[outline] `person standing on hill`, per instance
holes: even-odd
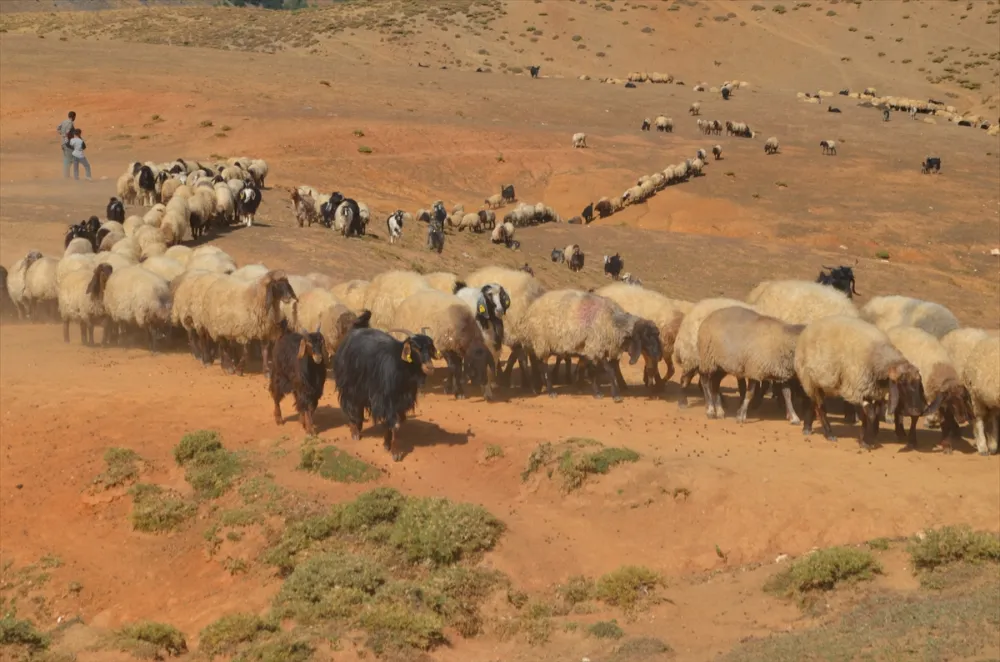
[[[79,180],[79,167],[82,163],[85,169],[86,180],[91,182],[91,168],[84,152],[86,145],[82,138],[82,130],[77,128],[73,130],[69,143],[73,160],[73,165],[74,179]]]
[[[74,125],[76,114],[73,110],[68,113],[68,118],[58,125],[57,130],[61,138],[61,146],[63,154],[63,166],[64,178],[69,179],[69,174],[70,164],[73,162],[72,149],[69,144],[70,139],[73,137]]]

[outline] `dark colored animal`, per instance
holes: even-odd
[[[847,298],[853,298],[854,295],[861,296],[855,289],[855,276],[852,268],[848,266],[830,267],[823,265],[822,269],[815,282],[833,287],[841,291],[849,297]]]
[[[888,122],[890,118],[890,113],[889,109],[883,109],[883,114],[882,112],[884,122]]]
[[[586,207],[585,207],[581,213],[581,215],[588,224],[593,221],[594,213],[594,203],[592,202]]]
[[[624,266],[624,261],[617,252],[616,254],[612,256],[604,255],[604,272],[606,276],[610,276],[617,281]]]
[[[644,119],[641,126],[641,130],[644,131],[650,131],[651,127],[650,121],[648,119]]]
[[[13,301],[10,296],[7,283],[8,273],[6,267],[0,266],[0,319],[7,320],[17,319],[18,315],[17,309]]]
[[[521,244],[519,240],[508,238],[505,243],[506,247],[512,250],[518,250]]]
[[[105,286],[112,272],[112,266],[107,264],[100,264],[94,269],[93,276],[86,289],[85,294],[95,300],[103,299]],[[106,320],[88,320],[80,322],[81,344],[94,346],[94,333],[95,323],[99,321],[106,322]],[[63,332],[64,342],[70,343],[69,320],[63,320]]]
[[[343,209],[342,214],[345,218],[345,222],[343,232],[343,237],[362,237],[365,233],[365,225],[360,212],[360,207],[354,199],[346,198],[338,209]]]
[[[551,250],[551,261],[555,263],[564,263],[566,258],[565,257],[565,253],[563,249],[555,248]]]
[[[526,263],[520,267],[519,270],[529,274],[530,275],[534,277],[534,272],[533,270],[528,263]]]
[[[921,170],[923,174],[927,174],[933,170],[936,174],[940,172],[941,164],[941,159],[938,157],[927,157],[921,165]]]
[[[447,211],[444,206],[439,200],[432,205],[432,209],[431,211],[433,220],[442,225],[442,228],[447,216]]]
[[[439,253],[442,253],[445,243],[445,238],[443,224],[436,221],[431,221],[429,224],[427,242],[428,249],[433,250]]]
[[[484,399],[488,401],[493,400],[491,383],[495,380],[496,364],[494,357],[485,346],[478,346],[469,350],[462,366],[462,372],[464,376],[474,386],[482,386],[484,390]],[[460,392],[458,378],[455,379],[456,391]]]
[[[529,66],[529,69],[531,78],[537,78],[540,70],[540,66]]]
[[[97,234],[100,229],[100,222],[95,217],[91,217],[91,219],[77,224],[70,225],[64,239],[64,250],[74,238],[82,238],[87,240],[91,245],[95,253],[98,248]]]
[[[613,206],[609,200],[601,200],[594,206],[600,218],[605,218],[609,216],[613,213]]]
[[[568,219],[567,223],[572,224],[584,224],[584,219],[580,216],[575,216]]]
[[[236,205],[237,217],[244,225],[248,227],[252,226],[255,214],[261,203],[262,197],[260,190],[250,178],[244,181],[244,186],[240,191],[237,197]]]
[[[385,423],[384,448],[391,453],[395,462],[404,456],[398,447],[398,432],[408,413],[415,408],[418,391],[433,370],[432,358],[437,353],[432,340],[427,335],[413,334],[401,341],[380,330],[363,328],[351,330],[334,357],[333,371],[341,408],[349,423],[352,439],[359,440],[366,412],[370,415],[372,424]]]
[[[331,195],[329,200],[321,205],[320,212],[323,224],[328,228],[332,228],[334,216],[337,208],[344,200],[344,196],[339,192],[335,191]]]
[[[429,223],[431,219],[430,213],[425,210],[421,210],[417,217],[418,221],[426,223]]]
[[[168,173],[173,174],[179,174],[186,173],[186,165],[182,160],[178,159],[178,163],[175,163],[168,171]]]
[[[274,343],[269,388],[274,404],[275,422],[280,426],[284,422],[279,404],[285,395],[292,394],[295,401],[295,407],[306,435],[316,434],[313,416],[323,392],[327,374],[328,352],[319,328],[315,333],[302,334],[288,331],[287,322],[282,320],[282,333]]]
[[[494,229],[496,224],[496,216],[494,212],[487,210],[479,210],[478,215],[481,225],[487,229]]]
[[[724,87],[721,89],[721,93],[723,100],[728,100],[730,96],[731,92],[729,88],[728,87]]]
[[[152,196],[155,200],[155,191],[156,179],[151,168],[145,165],[140,165],[138,172],[138,189],[147,195]]]
[[[841,113],[841,109],[828,105],[828,112],[833,113]]]
[[[125,209],[122,201],[115,197],[111,197],[106,209],[106,219],[112,221],[123,222],[125,219]]]
[[[132,166],[131,173],[133,177],[137,175],[140,171],[142,167],[142,163],[140,162],[133,162]]]
[[[578,247],[569,258],[569,267],[571,271],[578,272],[584,267],[584,253]]]
[[[958,123],[959,126],[969,127],[973,126],[970,120],[960,120]]]
[[[636,87],[635,83],[631,82],[627,82],[624,87],[627,88],[631,89],[636,88]]]
[[[502,199],[506,202],[512,202],[516,201],[516,197],[515,190],[513,185],[506,186],[501,186],[501,193]]]
[[[944,102],[932,99],[928,99],[928,103],[932,104],[941,105],[945,105],[945,103]]]
[[[848,91],[850,90],[845,88],[845,89],[840,90],[838,94],[842,96],[849,96],[850,92]]]

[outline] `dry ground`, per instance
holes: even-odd
[[[992,2],[962,3],[789,3],[786,15],[735,2],[640,5],[555,2],[444,3],[427,17],[403,1],[398,24],[377,27],[364,4],[283,15],[225,9],[123,10],[114,14],[0,14],[0,264],[9,265],[31,248],[58,255],[65,224],[102,211],[126,162],[250,154],[267,158],[272,170],[258,226],[218,234],[212,240],[240,261],[359,279],[389,268],[470,272],[482,264],[531,265],[547,286],[600,286],[600,255],[617,250],[646,285],[688,300],[720,295],[742,297],[764,277],[813,277],[821,264],[854,264],[863,298],[894,292],[948,304],[966,325],[1000,325],[1000,278],[990,249],[1000,245],[998,143],[981,131],[880,116],[837,96],[840,116],[795,101],[795,90],[873,85],[908,96],[953,94],[954,105],[996,115],[996,60],[964,70],[983,84],[981,91],[930,83],[916,70],[948,46],[990,49]],[[558,617],[548,645],[502,638],[495,627],[431,653],[438,660],[625,660],[628,653],[562,625],[616,617],[629,637],[655,636],[672,645],[675,659],[810,659],[822,645],[879,659],[987,659],[1000,654],[994,640],[972,637],[943,651],[934,629],[955,635],[955,625],[923,613],[916,629],[884,633],[908,642],[900,648],[837,640],[858,614],[889,623],[879,599],[922,605],[928,599],[898,545],[882,554],[886,575],[868,587],[837,591],[817,613],[761,592],[776,556],[961,523],[996,532],[1000,518],[1000,464],[963,448],[949,457],[930,450],[937,433],[921,431],[922,453],[902,454],[884,431],[882,449],[860,454],[845,426],[840,444],[804,438],[768,405],[748,425],[704,420],[700,410],[677,411],[675,384],[659,399],[635,389],[622,405],[581,395],[456,403],[433,381],[406,435],[412,448],[401,465],[387,462],[374,436],[352,443],[331,391],[317,415],[322,438],[381,469],[376,484],[483,505],[508,525],[500,545],[482,561],[540,600],[572,575],[598,576],[625,564],[642,564],[666,575],[666,600],[628,620],[616,609]],[[213,428],[306,502],[337,503],[372,486],[337,484],[295,469],[302,436],[296,420],[275,428],[262,377],[229,378],[179,352],[154,357],[139,349],[90,350],[63,342],[57,326],[4,325],[0,338],[0,550],[6,589],[22,592],[17,611],[47,630],[78,615],[82,622],[59,635],[57,648],[84,660],[119,659],[100,645],[100,633],[144,618],[174,624],[196,648],[200,629],[231,611],[265,612],[282,581],[257,558],[269,542],[261,526],[209,556],[203,535],[219,514],[212,504],[180,530],[163,536],[132,531],[129,500],[120,489],[95,495],[88,489],[109,446],[133,448],[148,461],[142,479],[190,492],[171,450],[186,431]],[[726,157],[707,166],[707,174],[588,227],[558,225],[518,231],[520,252],[493,247],[483,236],[451,235],[443,257],[423,251],[419,228],[407,228],[403,247],[388,246],[381,219],[398,206],[413,210],[437,198],[473,209],[502,183],[516,183],[520,199],[545,201],[566,216],[716,142]],[[521,471],[538,444],[581,435],[636,450],[641,457],[567,495],[543,476],[522,481]],[[375,238],[347,242],[320,228],[296,228],[287,189],[301,183],[348,192],[373,206]],[[52,129],[70,106],[80,113],[96,183],[64,183]],[[700,98],[705,118],[744,120],[764,134],[758,140],[700,136],[685,108]],[[640,69],[672,71],[689,84],[624,88],[574,79]],[[728,102],[689,91],[691,82],[735,77],[752,82]],[[572,242],[583,245],[589,266],[578,276],[547,261],[549,250]],[[750,641],[790,631],[806,632],[805,642],[776,654]],[[668,136],[639,133],[640,119],[663,112],[678,126]],[[26,587],[10,574],[53,557],[46,580]],[[504,75],[498,70],[540,61],[550,78]],[[943,174],[922,177],[917,166],[928,153],[943,157]],[[783,153],[764,158],[761,138],[779,135]],[[841,142],[838,157],[822,157],[817,143],[827,137]],[[472,22],[441,9],[471,4],[480,17]],[[589,150],[570,149],[570,134],[587,131]],[[357,659],[353,645],[331,653],[331,659]],[[886,41],[896,63],[869,53]],[[875,44],[847,28],[856,25],[879,37]],[[485,58],[496,73],[476,74]],[[489,603],[487,620],[506,612]]]

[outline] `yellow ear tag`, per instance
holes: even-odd
[[[409,354],[407,354],[404,358],[405,361],[409,363],[412,363],[412,356]]]
[[[486,309],[484,305],[480,304],[478,310],[480,314],[484,314],[486,313]]]

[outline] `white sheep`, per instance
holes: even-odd
[[[767,139],[764,144],[764,152],[769,155],[773,154],[777,154],[779,151],[779,142],[777,138],[772,136]]]
[[[824,155],[837,155],[837,144],[835,140],[822,140],[820,144]]]
[[[503,223],[497,224],[491,232],[491,242],[495,244],[506,244],[513,238],[515,229],[514,224],[508,221]]]
[[[365,280],[353,280],[335,285],[329,289],[337,298],[353,312],[360,315],[365,308],[365,297],[369,282]]]
[[[167,249],[164,255],[176,261],[185,267],[192,256],[193,250],[189,247],[181,245],[176,245]]]
[[[660,115],[655,118],[655,126],[657,131],[662,132],[673,132],[673,120],[665,116]]]
[[[939,338],[958,328],[959,322],[952,312],[940,304],[902,296],[882,296],[871,299],[860,311],[862,318],[884,331],[897,326],[910,326],[919,328]]]
[[[90,240],[82,237],[74,237],[66,246],[64,253],[64,257],[79,254],[94,254],[93,245]]]
[[[430,282],[423,276],[415,272],[403,271],[388,271],[377,275],[368,285],[365,291],[364,303],[363,308],[372,312],[371,325],[377,328],[385,329],[390,328],[396,307],[407,297],[423,289],[432,289]]]
[[[58,318],[58,268],[59,260],[51,257],[42,257],[31,263],[26,272],[24,282],[24,292],[27,304],[33,319],[39,319],[46,317],[54,320]]]
[[[573,135],[572,143],[574,148],[587,148],[586,139],[586,133],[577,133]]]
[[[693,102],[689,108],[689,113],[693,116],[700,115],[701,106],[700,102]]]
[[[733,306],[739,306],[750,309],[754,307],[750,305],[733,299],[723,298],[712,298],[699,301],[685,314],[678,329],[671,360],[679,375],[679,381],[681,388],[678,400],[678,406],[685,409],[688,405],[685,390],[698,370],[699,366],[698,341],[698,333],[702,322],[708,315],[717,310]]]
[[[746,299],[759,313],[777,318],[789,324],[807,324],[819,318],[834,315],[858,317],[859,313],[851,300],[840,290],[809,281],[793,280],[763,281],[750,292]]]
[[[471,213],[462,215],[456,229],[460,232],[469,229],[470,231],[478,233],[482,231],[481,221],[478,213]]]
[[[27,253],[25,257],[18,260],[11,268],[8,274],[7,283],[8,293],[16,309],[20,319],[26,319],[32,316],[26,289],[26,273],[33,263],[43,257],[41,252],[33,250]]]
[[[136,264],[125,268],[114,270],[106,282],[104,292],[104,304],[106,312],[112,323],[110,327],[111,340],[120,339],[127,328],[136,328],[147,331],[150,351],[155,352],[158,343],[163,337],[169,327],[171,316],[171,303],[170,286],[166,279]]]
[[[81,333],[81,344],[94,345],[94,326],[105,318],[106,313],[103,299],[105,286],[113,270],[110,265],[101,264],[91,268],[75,270],[65,274],[60,280],[58,288],[58,306],[60,315],[63,321],[63,336],[66,343],[70,342],[70,322],[79,322]]]
[[[488,197],[484,200],[484,203],[487,208],[499,208],[503,206],[505,202],[503,198],[502,194],[495,194]]]
[[[835,315],[818,319],[807,325],[800,336],[795,355],[796,373],[809,400],[803,415],[803,434],[811,435],[814,418],[818,416],[827,440],[835,441],[824,407],[824,396],[839,396],[855,407],[860,414],[862,424],[859,442],[862,448],[871,448],[878,428],[879,411],[884,407],[887,415],[897,412],[905,416],[920,416],[925,408],[919,371],[892,344],[886,334],[874,326],[858,318]],[[888,407],[883,401],[886,389],[889,393]]]
[[[1000,437],[1000,336],[992,336],[983,339],[975,346],[965,367],[963,378],[971,396],[974,418],[973,430],[979,455],[997,454]]]
[[[715,160],[720,160],[722,157],[722,146],[717,144],[713,146],[712,151]]]
[[[141,267],[159,275],[169,282],[171,282],[185,271],[185,265],[164,254],[148,258],[139,264]]]

